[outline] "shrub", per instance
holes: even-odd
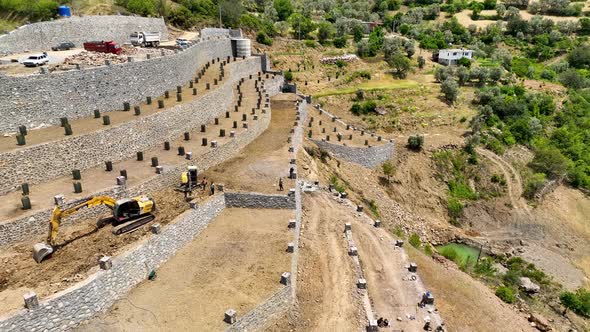
[[[319,24],[318,33],[318,41],[323,45],[330,39],[332,38],[335,32],[335,30],[331,23],[327,22],[322,22]]]
[[[335,65],[339,68],[345,67],[348,64],[345,61],[341,60],[337,60],[335,63]]]
[[[569,291],[565,292],[560,295],[560,302],[567,308],[584,317],[590,318],[590,293],[587,289],[580,288],[574,293]]]
[[[453,197],[450,197],[447,203],[448,215],[453,219],[451,220],[456,220],[457,218],[461,217],[463,212],[464,206],[459,200]]]
[[[471,64],[471,60],[467,58],[463,57],[464,58],[460,58],[457,62],[458,65],[463,66],[467,68],[470,68]]]
[[[173,25],[184,29],[188,29],[192,27],[195,23],[195,18],[190,10],[183,6],[178,6],[178,7],[170,11],[167,17],[168,21]]]
[[[394,165],[390,162],[392,161],[386,160],[382,165],[382,169],[385,176],[386,176],[388,181],[390,181],[390,177],[395,174],[396,169]]]
[[[424,142],[424,136],[419,134],[415,134],[417,135],[413,135],[409,136],[408,141],[408,148],[413,149],[411,150],[419,151],[422,149]]]
[[[313,40],[305,40],[304,43],[305,46],[311,48],[315,48],[316,46],[316,42]]]
[[[409,242],[412,246],[416,248],[420,248],[421,244],[421,241],[419,235],[415,233],[411,234],[411,235],[409,239]]]
[[[546,177],[544,173],[535,173],[526,183],[523,195],[527,198],[531,199],[534,198],[535,194],[541,190],[544,186],[546,182]]]
[[[333,45],[337,48],[342,48],[346,47],[347,40],[346,36],[341,36],[343,37],[337,37],[333,39]]]
[[[273,41],[272,40],[272,39],[267,36],[263,31],[259,31],[256,38],[257,42],[258,42],[265,45],[272,46]]]
[[[355,115],[365,115],[376,111],[376,107],[377,107],[375,102],[371,100],[370,100],[360,103],[361,102],[356,102],[352,105],[351,110],[351,112]]]
[[[496,274],[497,270],[494,266],[494,260],[488,257],[484,257],[479,260],[479,261],[475,266],[474,271],[476,274],[488,276],[492,276]]]
[[[512,289],[503,285],[496,290],[495,295],[497,296],[503,301],[510,304],[515,302],[516,298]]]
[[[419,56],[417,60],[419,69],[423,69],[425,65],[426,62],[424,57],[423,56]]]
[[[285,71],[284,74],[285,79],[290,82],[291,81],[293,80],[293,75],[291,71]]]

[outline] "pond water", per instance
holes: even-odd
[[[468,261],[472,264],[476,263],[479,253],[479,248],[475,248],[468,245],[456,243],[450,243],[440,246],[436,246],[436,248],[441,255],[445,256],[452,251],[456,252],[456,257],[455,261],[459,264],[466,263],[464,262]]]

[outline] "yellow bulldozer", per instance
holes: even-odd
[[[155,216],[152,214],[156,207],[155,202],[152,198],[145,196],[141,196],[117,200],[108,196],[94,196],[77,201],[72,207],[63,209],[58,205],[54,207],[49,226],[49,231],[46,243],[38,243],[33,246],[33,258],[38,264],[54,252],[57,244],[56,241],[62,218],[78,213],[81,208],[103,205],[109,207],[112,211],[112,217],[100,221],[99,227],[103,226],[107,223],[111,223],[114,227],[112,233],[118,235],[130,232],[147,223],[155,219]]]

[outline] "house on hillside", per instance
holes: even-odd
[[[462,58],[466,58],[471,60],[473,57],[473,50],[461,49],[442,49],[437,53],[433,53],[433,60],[440,64],[447,65],[453,65],[457,64],[457,61]]]

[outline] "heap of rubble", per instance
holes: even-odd
[[[359,58],[354,54],[345,54],[345,55],[330,57],[321,58],[320,61],[323,64],[335,64],[337,61],[352,62],[356,61]]]

